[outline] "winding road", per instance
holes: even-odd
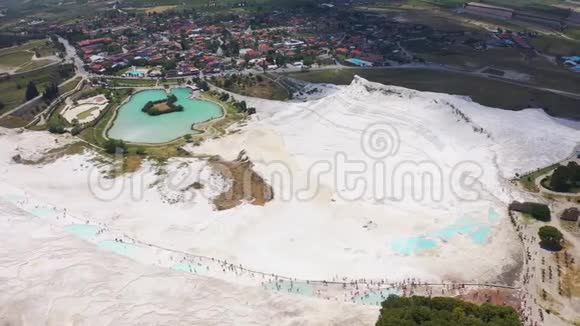
[[[385,70],[408,69],[422,69],[455,73],[484,78],[537,90],[549,92],[576,99],[580,99],[580,93],[571,92],[529,84],[524,82],[493,76],[479,72],[486,69],[480,69],[477,71],[473,71],[437,64],[411,64],[394,66],[364,67],[347,66],[337,63],[336,64],[309,68],[308,71],[331,70]],[[58,37],[59,42],[63,44],[66,50],[66,60],[75,64],[77,75],[90,78],[123,79],[148,79],[155,80],[160,78],[151,77],[135,78],[110,75],[105,75],[91,74],[84,69],[84,62],[77,54],[76,49],[64,38]],[[301,67],[289,66],[283,67],[268,72],[278,73],[285,73],[298,72],[302,71]],[[249,74],[258,72],[254,69],[246,69],[241,71],[230,71],[234,73]],[[188,77],[169,77],[165,79],[180,79]],[[220,75],[224,73],[217,74],[207,74],[203,77],[209,77],[213,75]],[[230,72],[223,72],[226,74]]]

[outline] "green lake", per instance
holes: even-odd
[[[138,92],[132,95],[130,99],[118,109],[116,117],[112,126],[107,133],[107,137],[115,139],[121,139],[125,141],[139,143],[164,143],[178,138],[190,133],[196,133],[192,129],[192,124],[202,122],[221,117],[223,112],[220,106],[214,103],[208,101],[189,99],[192,90],[188,88],[173,88],[170,93],[177,97],[176,105],[182,105],[184,109],[183,111],[151,116],[141,111],[147,102],[160,100],[168,97],[168,95],[165,90],[158,89],[154,90],[146,90]]]

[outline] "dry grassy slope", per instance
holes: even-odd
[[[246,157],[243,150],[235,161],[230,161],[220,160],[211,162],[211,167],[231,182],[231,187],[226,191],[217,196],[213,201],[218,210],[223,210],[232,208],[242,203],[242,201],[247,201],[253,204],[262,206],[269,201],[273,199],[273,191],[271,186],[267,184],[263,178],[253,170],[253,163]]]

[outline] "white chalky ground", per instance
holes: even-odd
[[[36,132],[21,133],[0,129],[0,177],[4,230],[14,223],[10,235],[18,234],[18,241],[7,241],[11,247],[3,248],[18,265],[25,261],[23,247],[37,245],[37,237],[52,237],[51,250],[61,252],[62,260],[46,253],[51,270],[43,277],[56,277],[56,270],[88,261],[101,267],[90,276],[122,292],[115,278],[100,274],[106,270],[122,278],[136,277],[134,270],[159,276],[149,280],[140,278],[141,290],[158,287],[160,278],[167,287],[182,289],[183,278],[195,277],[197,286],[249,287],[236,293],[229,309],[237,313],[245,300],[291,300],[290,308],[303,314],[304,307],[322,307],[319,313],[310,310],[312,320],[334,320],[347,325],[350,312],[366,324],[375,322],[377,310],[348,303],[332,313],[324,309],[327,301],[316,299],[327,297],[340,302],[377,303],[356,298],[382,295],[370,290],[332,289],[320,294],[313,284],[277,282],[275,274],[298,280],[363,280],[367,283],[415,281],[501,282],[499,275],[513,265],[521,250],[506,215],[506,204],[522,197],[509,182],[516,172],[526,172],[566,158],[580,138],[580,132],[560,124],[539,110],[505,111],[488,108],[455,96],[418,92],[355,79],[354,83],[314,102],[288,103],[255,100],[258,116],[235,134],[187,148],[195,153],[217,154],[233,160],[241,150],[246,150],[256,169],[274,187],[275,199],[263,207],[246,204],[224,211],[214,211],[211,198],[229,186],[227,181],[214,174],[202,159],[171,159],[160,178],[156,164],[147,161],[135,175],[118,177],[116,187],[95,187],[107,167],[90,152],[65,157],[45,165],[24,165],[11,162],[16,153],[27,159],[41,158],[43,152],[73,140],[69,137]],[[21,293],[22,299],[35,303],[21,309],[44,320],[48,302],[34,300],[32,291],[18,292],[23,285],[2,289],[4,306],[12,307],[11,293]],[[90,299],[73,283],[61,283],[59,296],[75,290],[74,299],[89,306]],[[135,318],[132,323],[145,319],[133,307],[119,306],[118,311],[132,311],[121,318]],[[176,295],[163,306],[179,312],[182,303]],[[0,277],[17,282],[14,267],[1,270]],[[181,191],[196,180],[207,186],[193,193]],[[72,318],[62,301],[56,301],[60,318]],[[279,298],[271,289],[308,295]],[[190,292],[191,312],[204,302]],[[262,308],[270,314],[288,314],[266,303]],[[84,310],[84,319],[99,316],[99,308]],[[56,289],[48,283],[41,291],[45,299]],[[406,178],[410,175],[434,177],[430,182]],[[206,320],[212,316],[192,315],[192,320]],[[293,317],[276,315],[287,324]],[[98,261],[122,261],[109,266]],[[257,274],[234,269],[240,266]],[[129,263],[131,270],[117,267]],[[23,214],[18,207],[32,214]]]

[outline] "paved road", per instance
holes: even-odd
[[[447,66],[431,64],[419,65],[411,64],[409,65],[377,67],[356,67],[340,65],[333,65],[318,67],[312,67],[307,70],[311,71],[332,70],[385,70],[408,69],[421,69],[443,71],[467,75],[494,80],[500,82],[537,90],[549,92],[576,99],[580,99],[580,93],[569,92],[556,89],[533,85],[515,80],[511,80],[499,77],[490,76],[487,74],[454,68]],[[110,75],[106,75],[86,74],[90,78],[121,79],[145,79],[156,80],[156,77],[145,77],[139,78],[125,77]],[[255,74],[263,72],[262,70],[250,69],[239,71],[233,70],[215,74],[206,74],[201,77],[210,77],[214,75],[221,75],[234,73],[241,74],[247,74],[251,73]],[[271,73],[289,73],[302,71],[300,67],[289,67],[285,68],[279,68],[275,70],[267,70]],[[187,75],[182,77],[169,77],[165,79],[177,79],[188,78]]]
[[[84,63],[77,54],[75,48],[65,39],[59,36],[58,41],[64,45],[65,49],[65,62],[72,63],[75,65],[76,74],[69,79],[62,82],[59,86],[62,86],[68,82],[71,81],[77,77],[88,78],[88,72],[84,68]],[[28,105],[31,101],[36,101],[42,97],[40,95],[4,113],[0,114],[0,119],[1,119],[19,110]],[[45,66],[38,69],[43,69],[48,66]],[[42,114],[43,112],[38,114]]]
[[[490,76],[487,74],[460,69],[447,66],[431,64],[427,64],[425,65],[403,65],[397,66],[375,67],[356,67],[337,65],[310,68],[309,71],[326,70],[374,70],[409,69],[421,69],[441,71],[449,72],[467,75],[494,80],[500,82],[524,87],[553,93],[577,99],[580,99],[580,93],[569,92],[550,88],[533,85],[515,80],[512,80],[499,77]],[[279,72],[284,73],[301,71],[296,69],[292,70],[279,69],[273,72]]]
[[[484,78],[537,90],[549,92],[569,97],[576,99],[580,99],[580,93],[571,92],[533,85],[524,82],[497,77],[490,76],[487,74],[452,67],[444,65],[434,64],[414,64],[394,66],[378,67],[361,67],[345,66],[338,63],[333,65],[309,68],[310,71],[327,70],[337,70],[362,69],[379,70],[402,69],[424,69],[451,72]],[[91,78],[124,79],[132,79],[126,77],[90,74],[84,68],[84,62],[77,54],[76,50],[66,39],[59,37],[59,41],[65,46],[66,52],[66,59],[75,64],[78,75]],[[281,73],[300,72],[303,68],[290,65],[289,67],[268,71],[272,73]],[[250,69],[246,69],[242,71],[236,71],[232,70],[231,73],[236,73],[247,74],[252,73],[256,74],[263,70]],[[136,79],[160,79],[151,77],[145,77],[143,78],[133,78]],[[179,79],[188,77],[173,77],[165,79]],[[215,74],[212,74],[206,75],[206,78]]]
[[[76,68],[76,72],[78,76],[84,77],[88,77],[88,73],[84,68],[84,63],[81,58],[77,54],[76,49],[71,45],[69,41],[59,36],[58,37],[58,41],[64,45],[65,49],[65,59],[66,61],[74,64]]]
[[[43,95],[40,95],[8,111],[1,114],[0,115],[0,119],[1,119],[21,109],[29,104],[30,102],[39,100],[42,96]],[[58,86],[60,87],[78,77],[78,75],[75,75],[59,84]],[[38,115],[42,114],[45,110],[41,111]]]

